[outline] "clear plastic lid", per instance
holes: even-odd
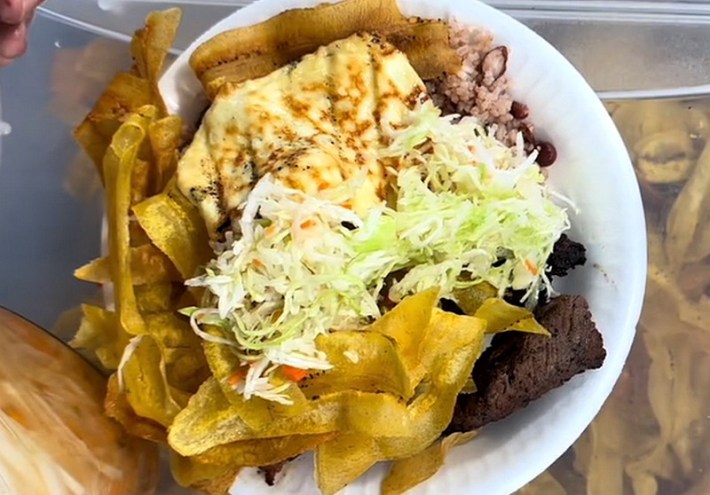
[[[640,1],[576,0],[488,0],[489,4],[502,9],[531,27],[558,48],[586,77],[603,98],[636,98],[710,94],[710,76],[706,69],[710,64],[710,0],[688,0],[676,2],[653,0]],[[183,23],[176,42],[176,50],[182,50],[198,35],[235,9],[247,4],[250,0],[155,0],[149,1],[127,0],[48,0],[41,9],[43,13],[56,19],[113,38],[128,39],[134,30],[141,26],[148,11],[179,4],[184,10]]]

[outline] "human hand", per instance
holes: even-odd
[[[38,6],[44,0],[0,0],[0,66],[6,66],[16,58],[24,54],[27,48],[27,35],[29,27],[35,11]]]

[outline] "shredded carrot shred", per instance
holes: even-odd
[[[282,371],[286,377],[290,380],[294,382],[299,382],[307,377],[309,374],[307,370],[302,369],[286,365],[281,366]]]
[[[531,260],[527,259],[525,261],[525,265],[529,272],[533,274],[534,275],[538,275],[539,272],[537,267]]]
[[[228,376],[227,381],[228,385],[233,388],[235,387],[245,379],[247,371],[246,367],[241,367]]]
[[[316,224],[313,220],[309,219],[310,220],[306,220],[300,224],[300,227],[303,229],[308,229],[314,227]]]

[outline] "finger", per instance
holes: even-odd
[[[23,55],[27,48],[27,26],[23,23],[16,25],[10,25],[4,24],[0,25],[0,57],[7,59],[13,59]]]
[[[14,25],[18,25],[24,20],[27,9],[26,0],[0,0],[0,21],[7,24]]]
[[[8,66],[10,64],[14,61],[14,59],[10,59],[0,56],[0,68]]]

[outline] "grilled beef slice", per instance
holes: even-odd
[[[550,331],[552,337],[516,332],[509,332],[497,335],[493,339],[490,347],[486,349],[473,368],[472,377],[477,389],[474,394],[459,394],[452,421],[447,429],[447,433],[476,430],[486,424],[502,419],[553,389],[560,386],[575,375],[589,369],[600,368],[606,356],[601,335],[594,324],[586,300],[580,296],[562,295],[536,309],[535,314],[540,324]]]

